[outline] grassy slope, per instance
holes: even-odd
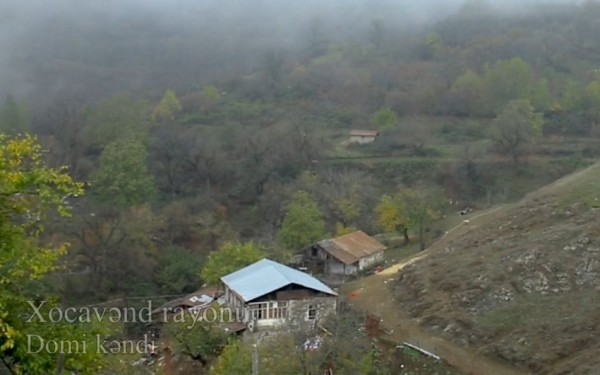
[[[600,301],[600,178],[600,163],[564,178],[526,197],[520,204],[508,210],[499,218],[459,237],[445,246],[432,248],[429,256],[405,270],[394,288],[399,304],[422,322],[427,328],[463,344],[479,348],[482,353],[492,355],[542,374],[590,374],[600,367],[600,358],[594,354],[600,351],[600,315],[598,308]]]

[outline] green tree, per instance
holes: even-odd
[[[535,73],[529,64],[520,58],[516,58],[509,60],[501,60],[492,65],[486,65],[484,69],[485,100],[483,105],[489,113],[498,114],[511,100],[527,99],[539,110],[546,110],[549,106],[549,95],[546,79],[536,80]]]
[[[583,102],[582,93],[584,90],[581,85],[571,80],[565,84],[565,85],[562,91],[562,94],[560,98],[560,106],[562,110],[569,111],[576,111],[582,109],[582,100]]]
[[[0,283],[2,291],[0,295],[0,359],[14,374],[46,374],[54,371],[58,357],[46,351],[33,354],[27,344],[29,335],[38,335],[45,340],[86,340],[85,332],[90,339],[93,331],[83,324],[68,324],[64,322],[48,323],[33,317],[34,310],[29,302],[45,300],[41,308],[37,302],[43,318],[51,306],[55,306],[54,298],[45,291],[43,278],[58,267],[56,261],[67,251],[68,245],[47,245],[42,243],[41,236],[50,214],[55,211],[64,216],[69,216],[69,208],[65,203],[65,196],[83,194],[82,184],[72,180],[65,168],[55,169],[47,167],[42,158],[42,150],[33,137],[29,136],[10,138],[0,132]],[[99,367],[101,359],[90,344],[88,353],[67,353],[65,357],[65,369],[93,373]]]
[[[585,88],[583,92],[582,106],[588,117],[596,125],[600,120],[600,80],[596,80],[589,83]]]
[[[198,272],[202,265],[202,258],[196,255],[192,254],[187,249],[176,247],[172,247],[164,250],[159,259],[159,266],[157,276],[157,280],[166,293],[190,293],[197,289],[198,280],[197,276]]]
[[[407,214],[410,220],[411,226],[418,229],[420,249],[424,250],[426,245],[424,235],[426,226],[430,224],[433,220],[438,220],[441,216],[446,202],[445,195],[442,189],[436,187],[424,186],[418,186],[416,187],[403,189],[400,193],[400,198],[406,208]]]
[[[147,169],[147,154],[146,147],[140,142],[128,136],[108,144],[100,156],[99,167],[91,176],[91,181],[94,195],[99,202],[111,204],[118,207],[124,207],[146,203],[155,195],[155,188],[153,180]]]
[[[322,239],[325,235],[325,224],[322,213],[319,207],[312,197],[306,192],[301,191],[295,194],[286,208],[286,213],[278,233],[278,241],[288,249],[293,250],[297,250],[317,241]]]
[[[358,228],[354,226],[347,226],[342,223],[337,222],[336,225],[335,236],[340,236],[358,231]]]
[[[147,103],[143,101],[135,100],[130,96],[126,94],[117,94],[110,98],[101,101],[92,108],[88,109],[85,114],[86,119],[85,122],[84,133],[87,143],[100,150],[104,149],[108,144],[117,140],[125,138],[134,138],[139,140],[146,145],[149,139],[149,107]]]
[[[443,42],[441,37],[439,33],[435,32],[429,32],[426,36],[426,43],[431,50],[431,51],[435,53],[443,48]]]
[[[526,100],[516,100],[509,103],[494,121],[494,139],[499,150],[503,153],[511,156],[514,162],[517,163],[519,159],[526,151],[528,146],[534,143],[542,134],[543,118],[541,114],[535,112],[531,104]]]
[[[208,84],[203,87],[202,94],[203,99],[210,101],[217,101],[220,97],[221,95],[217,87],[211,84]]]
[[[450,95],[452,107],[451,112],[462,115],[474,115],[481,114],[482,96],[484,93],[484,80],[476,73],[470,70],[468,70],[454,81],[450,91]]]
[[[30,128],[30,121],[28,107],[24,104],[19,104],[12,95],[7,95],[4,105],[0,113],[0,131],[11,132],[15,133],[28,131]]]
[[[205,367],[213,360],[227,343],[228,339],[227,333],[216,324],[203,321],[194,321],[192,316],[187,313],[185,321],[171,321],[167,323],[164,329],[164,333],[174,340],[176,354],[184,354],[199,362]]]
[[[539,80],[538,80],[531,90],[530,101],[535,110],[541,112],[545,112],[550,108],[552,99],[551,99],[548,87],[548,80],[544,78]]]
[[[153,113],[153,118],[156,120],[164,120],[162,121],[174,120],[176,114],[180,112],[182,108],[176,95],[174,91],[170,89],[167,89],[161,100],[158,105],[154,108]]]
[[[240,340],[233,340],[226,346],[218,358],[215,364],[210,371],[210,375],[251,375],[252,371],[252,348]]]
[[[389,107],[382,107],[371,116],[371,122],[376,125],[379,129],[384,130],[393,130],[397,127],[398,123],[398,118],[396,113]]]
[[[383,195],[380,200],[375,210],[377,214],[377,225],[385,232],[402,232],[405,242],[408,243],[410,239],[409,240],[408,230],[410,229],[411,223],[406,206],[401,193],[397,193],[393,196],[387,195]]]
[[[257,344],[259,360],[259,372],[266,374],[289,375],[300,375],[321,374],[332,365],[336,374],[351,374],[380,375],[389,374],[388,370],[381,360],[381,353],[373,349],[372,344],[367,340],[356,340],[356,333],[363,321],[346,313],[342,313],[321,323],[328,329],[328,335],[323,335],[322,331],[301,325],[297,326],[291,325],[285,332],[281,332],[270,340],[265,340]],[[252,342],[237,340],[229,343],[224,349],[210,372],[211,375],[250,375],[252,368]],[[310,341],[314,342],[318,337],[320,341],[319,348],[315,350],[306,350],[305,344]]]
[[[208,256],[207,262],[202,270],[200,275],[203,281],[209,285],[216,285],[220,282],[220,278],[226,275],[251,264],[265,257],[266,255],[263,249],[253,242],[242,243],[236,242],[225,242],[218,250],[211,252]]]

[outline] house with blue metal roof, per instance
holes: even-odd
[[[263,259],[257,262],[223,277],[221,279],[225,287],[225,298],[231,308],[237,311],[240,318],[252,328],[273,327],[287,324],[294,320],[314,322],[336,312],[337,293],[319,280],[308,274],[268,259]]]

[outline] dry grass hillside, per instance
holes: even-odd
[[[597,374],[600,367],[600,252],[600,163],[564,178],[528,196],[514,207],[506,210],[497,219],[459,236],[443,246],[430,249],[428,256],[405,268],[393,285],[394,300],[427,329],[462,345],[479,348],[481,353],[529,370],[535,374]]]

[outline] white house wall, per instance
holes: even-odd
[[[384,253],[385,252],[381,251],[359,260],[359,268],[361,271],[373,266],[384,261]]]
[[[375,137],[361,136],[351,136],[350,139],[350,143],[361,144],[365,144],[372,143],[375,141]]]
[[[277,327],[285,325],[287,320],[285,319],[259,319],[261,320],[256,320],[256,327],[259,328],[273,327]]]

